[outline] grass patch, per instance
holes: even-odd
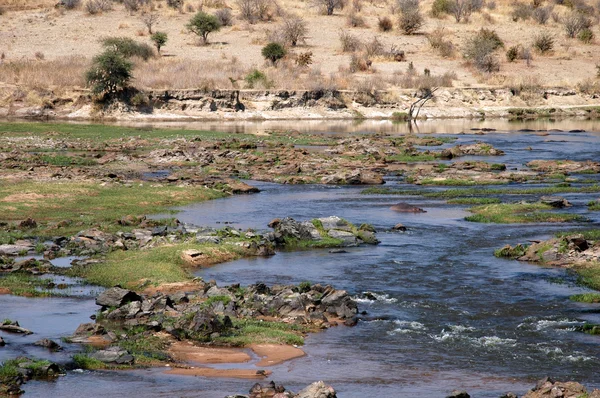
[[[89,166],[96,165],[97,161],[93,159],[89,159],[81,157],[75,157],[63,155],[40,155],[40,160],[45,163],[50,165],[59,166]]]
[[[593,211],[600,211],[600,201],[596,200],[588,202],[587,207],[588,205],[588,210]]]
[[[49,286],[53,281],[49,279],[44,279],[24,273],[10,273],[5,275],[0,275],[0,288],[4,288],[10,290],[11,294],[20,296],[35,297],[41,297],[60,296],[60,295],[49,290]]]
[[[136,364],[141,365],[149,365],[154,364],[158,361],[165,361],[169,359],[169,356],[164,352],[168,345],[164,340],[156,336],[141,332],[136,334],[136,329],[127,332],[127,338],[119,340],[118,345],[134,356]]]
[[[108,228],[118,228],[114,222],[126,215],[143,215],[170,212],[169,208],[226,196],[223,192],[201,187],[153,186],[149,183],[137,184],[131,186],[121,185],[102,186],[98,184],[84,183],[45,183],[23,182],[14,184],[5,184],[0,187],[0,213],[3,221],[16,221],[30,217],[40,222],[55,222],[65,220],[77,220],[73,225],[62,227],[61,234],[73,233],[92,225]],[[53,230],[52,235],[59,234],[58,230]]]
[[[82,369],[91,370],[106,369],[107,365],[103,362],[89,356],[88,354],[78,353],[73,356],[73,361],[76,367]]]
[[[387,156],[385,159],[386,162],[415,162],[432,161],[437,158],[431,154],[416,153],[414,154],[398,154]]]
[[[600,263],[596,262],[591,262],[584,266],[578,267],[575,269],[579,276],[579,283],[589,287],[595,290],[600,290]]]
[[[509,245],[502,248],[498,249],[494,251],[494,256],[500,258],[507,258],[514,259],[522,256],[526,254],[528,247],[529,246],[525,245],[517,244],[514,248]]]
[[[479,205],[492,204],[501,203],[501,200],[497,198],[488,198],[468,197],[458,198],[446,200],[448,204],[471,205]]]
[[[583,294],[579,294],[570,296],[569,298],[571,301],[587,303],[600,303],[600,293],[585,293]]]
[[[509,182],[503,181],[478,181],[467,179],[452,179],[450,178],[441,180],[432,178],[424,178],[418,182],[422,185],[452,186],[458,186],[481,185],[499,185],[506,184]]]
[[[582,187],[566,186],[561,186],[526,188],[492,188],[488,189],[474,188],[452,189],[441,191],[411,190],[399,190],[391,188],[377,187],[371,187],[361,191],[362,194],[395,195],[407,195],[416,196],[418,195],[430,198],[454,198],[468,196],[501,195],[547,195],[563,193],[593,193],[600,192],[600,185],[594,185]]]
[[[584,219],[581,216],[572,214],[562,213],[554,213],[549,211],[553,207],[540,203],[527,203],[505,204],[494,204],[477,206],[468,210],[475,214],[464,218],[466,221],[486,223],[498,223],[502,224],[519,223],[557,222],[580,221]]]
[[[589,230],[575,231],[561,232],[556,234],[557,237],[561,238],[567,236],[576,234],[580,234],[582,235],[584,239],[594,241],[600,240],[600,229],[593,229]]]
[[[252,344],[275,344],[304,345],[304,340],[303,335],[311,331],[306,326],[277,322],[264,321],[251,319],[232,319],[233,327],[228,334],[210,340],[220,344],[242,347]]]

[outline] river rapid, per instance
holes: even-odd
[[[493,251],[503,245],[550,237],[555,232],[578,227],[599,227],[600,212],[589,212],[585,205],[599,194],[563,194],[574,205],[569,211],[587,216],[591,222],[576,224],[529,224],[507,225],[470,223],[464,220],[467,206],[449,205],[443,200],[417,196],[362,195],[362,187],[291,185],[249,182],[262,190],[259,194],[232,197],[186,206],[177,216],[181,222],[202,226],[249,228],[265,230],[270,219],[289,216],[301,220],[333,215],[343,217],[356,224],[371,223],[377,230],[381,245],[346,249],[348,253],[331,253],[327,250],[280,252],[273,257],[244,259],[197,271],[196,275],[220,284],[264,282],[268,284],[309,281],[347,290],[359,300],[359,311],[367,311],[356,327],[340,326],[306,337],[306,356],[271,368],[273,379],[294,391],[318,379],[333,385],[340,397],[395,396],[443,397],[453,389],[465,389],[474,397],[497,397],[510,390],[521,395],[543,376],[580,381],[589,388],[600,388],[600,337],[575,332],[575,327],[586,322],[600,323],[600,304],[571,303],[569,295],[590,291],[576,284],[576,277],[564,269],[548,268],[493,257]],[[594,123],[573,121],[556,123],[495,124],[500,131],[477,135],[469,128],[492,125],[450,123],[446,132],[442,123],[422,126],[422,130],[455,135],[459,140],[446,146],[484,141],[506,152],[504,157],[476,158],[480,160],[505,163],[508,168],[520,169],[532,159],[600,160],[600,126]],[[162,368],[136,371],[108,372],[73,371],[53,382],[32,381],[23,386],[27,397],[95,397],[115,395],[154,397],[193,397],[220,398],[232,393],[246,393],[254,382],[247,380],[194,378],[162,374]],[[0,361],[23,354],[65,362],[79,346],[67,344],[64,352],[52,355],[30,344],[43,337],[58,339],[71,334],[79,323],[87,322],[98,307],[93,304],[94,290],[74,287],[74,297],[42,299],[0,296],[0,317],[15,319],[37,334],[22,337],[11,335],[12,344],[0,349]],[[390,205],[402,201],[424,208],[427,213],[409,214],[392,212]],[[391,176],[385,186],[416,189]],[[498,195],[504,202],[525,199],[514,195]],[[523,129],[546,129],[550,134],[544,137]],[[398,222],[409,228],[405,233],[390,230]],[[363,292],[371,292],[378,300],[366,299]],[[365,133],[378,131],[376,126],[363,129]],[[254,363],[222,366],[253,367]],[[576,178],[598,178],[594,175],[581,175]],[[402,135],[407,128],[395,126]],[[361,132],[360,127],[352,126],[352,132]],[[577,129],[589,130],[576,133],[566,131]]]

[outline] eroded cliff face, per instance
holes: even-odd
[[[17,87],[4,86],[2,90],[4,99],[0,112],[0,117],[34,118],[93,119],[91,118],[176,120],[183,119],[229,120],[272,119],[322,119],[391,118],[402,119],[408,113],[410,108],[424,93],[419,90],[395,90],[370,92],[323,90],[310,91],[298,90],[211,90],[157,90],[129,93],[126,100],[116,101],[104,106],[93,104],[91,96],[85,89],[58,94],[50,90],[34,91],[25,94]],[[421,108],[419,118],[491,118],[498,117],[523,118],[580,116],[597,118],[600,114],[600,96],[583,94],[567,88],[544,88],[523,90],[518,88],[440,88],[434,92],[433,97]]]

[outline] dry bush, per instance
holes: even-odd
[[[362,28],[367,27],[367,25],[364,18],[356,12],[352,11],[348,15],[346,19],[346,25],[349,27]]]
[[[284,18],[280,27],[282,38],[283,36],[284,43],[292,46],[296,46],[299,42],[304,43],[306,39],[307,31],[308,33],[307,25],[304,19],[298,16],[289,16]]]
[[[527,20],[532,17],[533,9],[533,5],[517,1],[512,5],[513,9],[511,15],[512,20],[516,22],[520,20]]]
[[[404,33],[410,35],[414,34],[423,26],[425,22],[420,10],[419,6],[420,2],[419,0],[398,0],[398,6],[400,13],[398,21],[399,27]]]
[[[362,0],[352,0],[352,9],[357,13],[362,11]]]
[[[152,27],[156,25],[158,22],[160,18],[159,14],[152,12],[141,14],[140,19],[145,26],[147,27],[149,35],[150,34],[152,34]]]
[[[365,43],[363,47],[367,57],[370,58],[381,56],[385,54],[384,46],[383,45],[377,36],[374,36],[372,40]]]
[[[67,10],[71,10],[79,7],[81,3],[81,0],[62,0],[62,4]]]
[[[434,87],[452,87],[453,81],[457,79],[456,72],[447,72],[442,75],[433,75],[430,73],[418,74],[414,69],[410,69],[405,73],[398,72],[386,80],[391,84],[402,88],[413,89],[430,89]]]
[[[257,23],[259,21],[271,21],[277,15],[281,15],[282,11],[275,0],[236,0],[238,6],[240,10],[240,17],[251,24]]]
[[[341,42],[341,48],[342,52],[354,52],[358,50],[364,46],[360,39],[353,35],[343,30],[341,30],[339,34],[340,44]]]
[[[311,51],[307,51],[299,54],[296,57],[296,64],[300,67],[306,67],[310,66],[313,62],[313,54]]]
[[[184,0],[167,0],[167,6],[174,9],[178,10],[182,10],[184,4]]]
[[[541,32],[535,36],[533,43],[533,47],[541,54],[545,54],[549,52],[554,48],[555,40],[552,34],[548,32]]]
[[[519,44],[509,48],[506,53],[506,57],[508,62],[513,62],[517,60],[525,60],[529,66],[533,58],[531,53],[531,49],[523,47],[521,44]]]
[[[545,25],[550,18],[552,14],[553,10],[553,6],[551,5],[547,5],[549,6],[535,8],[532,13],[532,17],[537,23],[541,25]]]
[[[322,14],[328,15],[332,15],[336,8],[343,9],[345,5],[345,0],[312,0],[312,5],[320,9]]]
[[[214,14],[220,22],[222,26],[231,26],[233,22],[233,16],[230,9],[228,8],[222,8],[218,10]]]
[[[500,65],[498,60],[494,54],[497,49],[505,46],[495,31],[494,31],[483,28],[467,40],[465,44],[464,57],[471,62],[478,70],[489,73],[498,71]]]
[[[577,84],[577,88],[580,93],[590,95],[600,95],[600,81],[588,78],[582,81]]]
[[[380,31],[385,32],[391,31],[393,28],[393,23],[392,21],[388,16],[381,18],[378,19],[378,27]]]
[[[9,62],[0,62],[0,81],[10,84],[15,84],[30,88],[46,88],[55,87],[67,89],[71,88],[75,86],[84,87],[85,85],[84,75],[90,64],[89,60],[82,57],[65,57],[50,61],[21,60]]]
[[[450,3],[450,12],[454,17],[456,22],[459,23],[463,21],[468,23],[471,15],[473,11],[470,0],[455,0]]]
[[[452,0],[435,0],[432,4],[430,15],[435,18],[442,19],[446,17],[444,16],[451,14],[452,10]]]
[[[368,71],[372,65],[372,61],[365,52],[352,52],[349,67],[350,73],[363,72]]]
[[[91,15],[92,15],[112,10],[112,4],[110,0],[88,0],[85,5],[86,11]]]
[[[355,93],[372,95],[376,93],[376,92],[385,88],[385,82],[379,77],[367,77],[355,80],[353,86]]]
[[[579,32],[585,29],[589,29],[593,26],[592,20],[585,16],[584,14],[575,11],[572,12],[562,20],[568,38],[575,38]]]
[[[431,47],[437,51],[439,55],[445,58],[449,58],[453,56],[455,51],[455,46],[451,41],[446,39],[447,32],[444,27],[439,27],[427,35],[427,38]]]

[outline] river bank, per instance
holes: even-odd
[[[313,90],[149,90],[130,95],[129,99],[107,104],[94,104],[89,90],[75,89],[56,95],[52,90],[34,91],[26,97],[10,95],[11,91],[19,91],[18,86],[6,86],[2,89],[8,93],[8,98],[0,108],[0,118],[25,118],[63,120],[161,121],[195,121],[310,120],[362,120],[366,119],[406,121],[411,105],[424,95],[424,90],[399,89],[383,91]],[[491,88],[441,88],[434,92],[432,98],[423,106],[418,115],[419,119],[486,119],[505,118],[515,120],[526,120],[542,118],[597,118],[600,114],[600,100],[596,94],[586,94],[570,88],[495,87]]]

